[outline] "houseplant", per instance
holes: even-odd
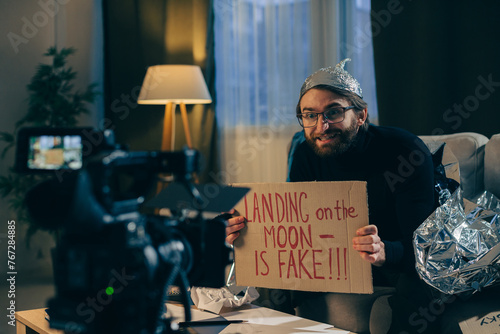
[[[74,48],[63,48],[59,50],[55,47],[50,47],[44,55],[52,59],[51,63],[47,64],[42,63],[38,65],[35,73],[27,87],[29,93],[27,113],[16,124],[13,133],[0,132],[0,141],[6,144],[1,154],[1,159],[5,158],[6,153],[16,145],[16,136],[19,129],[25,126],[32,126],[53,128],[58,127],[73,127],[77,124],[79,115],[89,113],[88,105],[93,103],[97,95],[96,84],[88,85],[84,91],[75,90],[73,82],[78,74],[67,63],[67,58],[76,52]],[[0,176],[0,197],[8,199],[8,207],[15,212],[19,221],[29,223],[26,239],[29,243],[30,238],[39,228],[30,218],[24,203],[25,194],[34,185],[48,178],[48,176],[34,175],[23,175],[15,173],[12,166],[6,175]]]

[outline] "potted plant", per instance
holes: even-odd
[[[39,64],[35,74],[27,87],[29,94],[28,102],[29,106],[26,115],[17,122],[12,133],[0,132],[0,141],[6,142],[6,146],[1,153],[1,158],[4,159],[7,152],[15,146],[17,131],[23,126],[52,127],[72,127],[77,125],[79,115],[89,113],[88,105],[93,103],[97,95],[96,84],[91,84],[82,91],[75,90],[73,82],[77,74],[67,63],[67,58],[75,52],[75,48],[64,48],[58,51],[56,47],[50,47],[44,55],[52,58],[52,62],[48,64]],[[8,199],[8,206],[16,213],[18,221],[29,222],[26,239],[29,243],[30,237],[40,228],[31,221],[24,202],[26,192],[37,183],[47,178],[47,176],[35,175],[23,175],[15,173],[12,166],[7,175],[0,176],[0,196]]]

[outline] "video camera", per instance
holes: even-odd
[[[203,186],[193,184],[192,175],[200,170],[200,156],[197,151],[189,149],[173,152],[156,151],[150,152],[130,152],[116,145],[111,131],[99,131],[89,128],[66,129],[26,128],[19,131],[15,169],[22,173],[54,174],[49,178],[34,187],[26,194],[26,203],[32,219],[42,228],[62,231],[52,255],[56,295],[48,303],[51,327],[70,333],[174,333],[177,329],[165,314],[166,291],[173,285],[179,287],[181,300],[184,306],[186,321],[190,320],[190,310],[187,292],[188,286],[223,287],[226,267],[230,262],[230,249],[225,243],[225,220],[221,218],[205,219],[203,213],[209,205],[207,199],[203,197]],[[155,198],[155,207],[173,197],[176,203],[158,207],[169,207],[170,216],[140,213],[149,191],[158,181],[158,176],[165,173],[173,176],[173,190],[169,192],[170,185]],[[247,192],[243,188],[237,195],[233,193],[223,206],[228,210]]]

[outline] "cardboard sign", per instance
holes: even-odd
[[[252,188],[235,208],[239,213],[247,218],[247,224],[234,243],[237,285],[296,290],[354,293],[372,293],[373,289],[370,263],[362,259],[352,247],[352,240],[357,229],[368,224],[368,215],[366,182],[354,181],[344,182],[309,182],[240,184],[234,185]]]
[[[474,317],[460,322],[459,324],[461,331],[465,334],[477,334],[481,333],[488,334],[500,334],[500,308],[498,308],[498,311],[491,312],[487,315]],[[477,313],[480,314],[479,310]]]

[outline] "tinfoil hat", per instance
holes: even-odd
[[[322,68],[311,75],[305,80],[301,88],[299,101],[305,93],[312,88],[321,85],[329,86],[343,90],[349,91],[356,94],[362,99],[362,90],[358,81],[344,69],[345,63],[352,60],[350,58],[346,58],[339,63],[334,67]]]

